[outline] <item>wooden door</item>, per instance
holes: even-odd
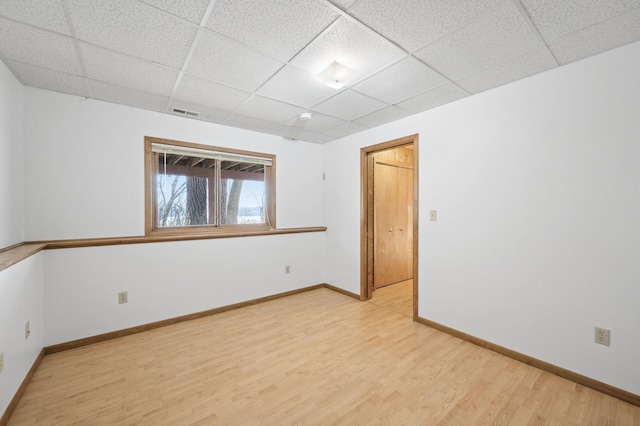
[[[397,231],[396,227],[397,177],[397,167],[375,162],[374,168],[374,288],[378,288],[395,282],[396,270],[396,259],[397,247],[395,235]]]
[[[412,252],[413,234],[412,230],[413,180],[413,173],[411,169],[375,162],[374,167],[374,194],[373,198],[374,214],[374,288],[378,288],[412,278],[413,266]]]
[[[408,168],[398,167],[398,184],[397,215],[396,219],[398,228],[398,232],[396,236],[396,247],[397,253],[396,257],[398,272],[397,281],[404,281],[412,278],[413,272],[413,259],[412,255],[413,251],[413,170]]]

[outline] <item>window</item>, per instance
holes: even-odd
[[[160,233],[173,234],[237,232],[267,230],[275,227],[275,156],[267,154],[234,150],[190,143],[145,137],[146,209],[146,235]]]

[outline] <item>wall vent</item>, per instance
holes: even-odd
[[[172,111],[177,114],[187,115],[190,116],[197,117],[201,114],[199,112],[193,111],[177,108],[173,108]]]

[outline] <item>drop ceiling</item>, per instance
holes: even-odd
[[[323,143],[464,98],[640,39],[640,0],[191,0],[0,0],[0,58],[24,85],[166,113],[181,115],[173,109],[191,112],[186,117],[317,143]],[[340,90],[322,84],[316,76],[335,60],[354,71],[354,77]],[[299,119],[302,112],[312,112],[312,120]]]

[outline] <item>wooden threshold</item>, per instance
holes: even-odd
[[[479,346],[483,348],[488,349],[505,356],[568,380],[639,407],[640,407],[640,396],[624,390],[590,378],[560,367],[490,342],[430,320],[421,317],[417,317],[417,322]]]
[[[25,392],[27,387],[45,355],[45,350],[41,349],[38,355],[29,371],[25,377],[17,391],[7,407],[5,411],[0,419],[0,426],[6,426],[13,412],[17,406],[22,396]]]

